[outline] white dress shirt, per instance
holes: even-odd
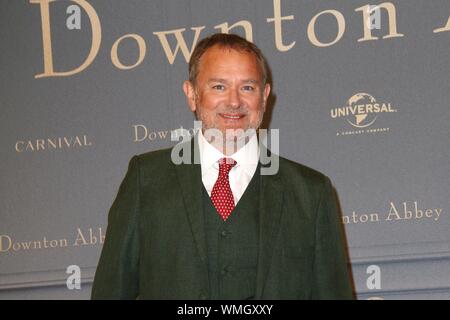
[[[256,170],[259,160],[259,149],[257,135],[255,134],[250,138],[249,142],[236,152],[230,156],[226,156],[208,142],[202,133],[202,130],[199,130],[199,136],[198,140],[201,165],[202,182],[210,197],[214,185],[218,177],[219,171],[219,167],[218,160],[222,158],[233,158],[238,163],[229,171],[229,179],[230,185],[234,198],[235,205],[237,204],[248,186]]]

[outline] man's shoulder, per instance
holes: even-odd
[[[280,175],[285,179],[292,180],[301,180],[308,184],[323,185],[324,182],[329,179],[325,174],[317,170],[300,163],[294,161],[280,156],[279,158],[280,166]]]
[[[174,156],[183,158],[183,153],[188,149],[192,154],[196,151],[192,149],[193,145],[192,144],[193,140],[191,138],[169,147],[147,152],[134,156],[138,159],[140,166],[159,167],[172,167],[175,163],[172,158],[172,152],[175,151]],[[180,150],[175,150],[177,148]]]
[[[153,181],[163,181],[168,179],[170,180],[174,171],[173,170],[173,164],[171,160],[171,148],[165,148],[139,154],[132,157],[130,161],[129,168],[132,172],[137,172],[137,173],[142,184],[144,186]]]
[[[301,181],[310,185],[323,185],[329,178],[323,173],[304,164],[296,162],[285,157],[279,156],[279,171],[278,173],[283,181],[292,181],[296,182]],[[160,149],[143,153],[136,156],[140,169],[151,169],[159,171],[163,171],[166,169],[172,168],[174,164],[171,157],[173,146],[166,148]]]
[[[171,159],[171,153],[172,147],[168,147],[170,148],[166,148],[150,151],[136,155],[135,158],[136,158],[140,168],[157,168],[161,169],[164,167],[169,167],[172,162]]]
[[[170,159],[171,151],[173,147],[167,147],[169,148],[165,148],[146,152],[137,155],[140,161],[143,162],[148,162],[164,160]]]

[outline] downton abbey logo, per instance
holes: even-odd
[[[378,101],[371,95],[367,93],[357,93],[349,98],[346,106],[330,109],[330,115],[332,119],[345,119],[348,124],[350,125],[349,130],[340,131],[336,133],[336,136],[353,135],[368,133],[381,133],[389,132],[389,127],[374,127],[377,119],[391,113],[396,113],[397,109],[392,106],[391,102],[383,101]]]
[[[362,212],[357,212],[353,210],[351,215],[343,215],[342,219],[343,225],[349,225],[371,223],[389,223],[414,221],[414,223],[425,222],[438,223],[448,219],[448,215],[443,207],[424,205],[423,201],[415,200],[408,201],[389,201],[389,203],[382,211]]]
[[[95,227],[83,228],[78,227],[74,233],[68,238],[61,238],[57,239],[51,238],[48,235],[39,237],[33,240],[27,239],[18,239],[12,234],[0,234],[0,254],[23,252],[24,251],[47,250],[74,247],[86,247],[99,245],[103,245],[106,236],[105,232],[105,228],[100,227],[94,228]]]
[[[245,33],[245,38],[253,43],[253,27],[254,22],[247,20],[236,21],[234,17],[227,17],[227,21],[221,21],[211,29],[205,25],[180,27],[176,29],[166,30],[159,30],[151,32],[145,29],[146,34],[152,34],[150,38],[146,39],[138,33],[124,33],[112,43],[107,43],[108,47],[104,50],[100,50],[105,38],[109,40],[111,35],[104,38],[105,24],[102,28],[102,20],[106,19],[107,12],[98,12],[94,6],[97,1],[83,0],[27,0],[40,10],[40,19],[35,19],[33,27],[39,30],[35,23],[41,23],[42,42],[43,72],[35,75],[36,79],[51,77],[68,77],[86,70],[94,61],[100,52],[109,52],[113,66],[120,70],[129,70],[140,66],[146,57],[148,51],[147,46],[150,41],[154,52],[160,50],[160,54],[166,57],[169,64],[173,65],[177,58],[187,63],[198,40],[207,33],[216,32],[229,33],[239,29]],[[306,35],[310,44],[319,48],[327,48],[333,46],[342,40],[349,29],[355,30],[360,36],[356,41],[361,44],[365,42],[400,39],[407,36],[407,25],[397,25],[397,17],[405,14],[398,9],[396,2],[385,1],[378,3],[366,4],[349,12],[342,12],[332,8],[317,12],[302,12],[312,6],[304,6],[294,1],[273,0],[257,2],[264,10],[272,13],[258,23],[258,32],[264,35],[264,40],[269,41],[268,33],[273,34],[274,46],[278,52],[285,53],[299,46],[296,39],[289,37],[284,30],[289,24],[294,24],[300,14],[313,17],[307,22]],[[88,54],[80,59],[84,63],[72,69],[61,71],[54,63],[54,55],[62,55],[52,48],[52,21],[59,21],[61,25],[70,30],[79,30],[87,27],[90,32],[90,49],[84,49]],[[138,49],[136,62],[124,65],[118,49],[127,39],[135,42]],[[441,16],[433,17],[437,21],[434,29],[427,30],[428,33],[440,34],[450,31],[450,18],[445,10],[440,10]],[[330,29],[337,34],[334,39],[323,40],[319,35],[324,28]],[[57,14],[56,6],[67,6],[66,15]],[[334,19],[336,23],[324,25],[322,21],[324,16]],[[136,12],[138,20],[145,11],[145,7],[140,8],[136,7]],[[285,7],[293,7],[298,10],[297,17]],[[114,27],[114,33],[119,32],[121,27],[128,24],[119,24]],[[125,7],[131,5],[132,1],[123,1]],[[361,19],[353,19],[354,12],[359,15]],[[435,5],[433,1],[428,1],[428,6]],[[349,24],[349,16],[352,21],[360,21],[355,23]],[[124,10],[120,5],[116,10]],[[406,22],[407,16],[401,19]],[[426,10],[426,7],[417,9]],[[245,11],[240,14],[245,16]],[[237,12],[241,11],[238,6]],[[382,18],[381,13],[386,17]],[[111,22],[105,25],[110,26]]]

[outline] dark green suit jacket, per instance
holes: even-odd
[[[209,288],[202,196],[201,166],[197,164],[187,164],[175,165],[171,160],[171,148],[135,156],[131,159],[128,170],[109,213],[108,224],[105,241],[95,276],[92,292],[92,299],[208,299]],[[260,179],[259,244],[256,284],[256,299],[342,299],[353,298],[336,203],[329,178],[318,172],[279,156],[279,169],[276,175],[261,175],[257,170],[255,178]]]

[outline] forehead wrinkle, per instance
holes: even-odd
[[[229,81],[223,78],[211,78],[207,81],[208,83],[215,82],[224,83],[228,83]]]
[[[229,83],[230,81],[226,79],[220,78],[209,78],[207,82],[208,84],[213,83]],[[240,83],[251,84],[259,84],[259,81],[255,79],[251,78],[249,79],[247,79],[239,80]]]

